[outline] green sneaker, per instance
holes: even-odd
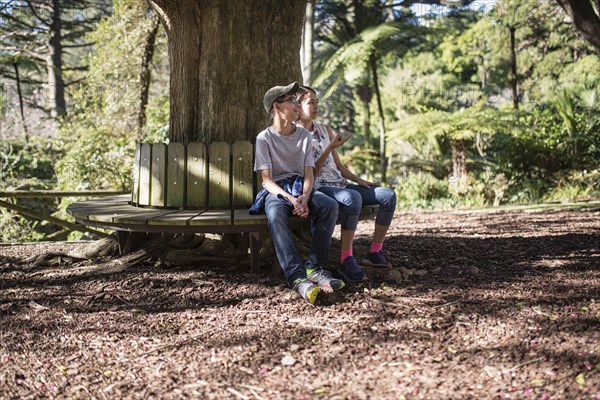
[[[320,290],[319,286],[315,285],[309,279],[303,278],[305,279],[298,279],[294,281],[293,289],[306,301],[313,306]]]
[[[341,289],[345,286],[344,282],[340,279],[333,278],[330,272],[323,268],[317,268],[313,269],[307,269],[307,278],[313,283],[318,285],[320,289],[326,292],[331,292],[336,291]]]

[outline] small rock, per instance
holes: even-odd
[[[281,359],[281,363],[282,365],[291,366],[295,364],[296,362],[296,361],[292,356],[288,355],[287,355]]]

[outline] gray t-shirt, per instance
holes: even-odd
[[[312,150],[312,139],[310,134],[306,129],[296,126],[296,130],[292,135],[286,136],[282,135],[271,127],[269,127],[258,134],[256,141],[256,153],[254,170],[259,171],[267,169],[272,169],[272,178],[276,182],[295,175],[304,176],[304,166],[314,167],[315,164]]]

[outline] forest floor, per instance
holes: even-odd
[[[75,258],[69,256],[80,243],[0,245],[0,398],[141,399],[404,399],[600,399],[600,206],[397,213],[385,246],[388,257],[398,269],[388,276],[371,271],[369,283],[347,287],[335,294],[320,294],[316,306],[307,305],[266,268],[259,274],[249,274],[247,260],[224,264],[216,257],[195,265],[171,266],[163,262],[142,261],[111,270],[98,266],[118,264],[123,257]],[[369,244],[372,222],[361,222],[355,252],[360,257]]]

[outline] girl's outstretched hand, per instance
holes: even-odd
[[[330,145],[332,149],[334,149],[340,146],[346,142],[352,135],[353,134],[350,134],[346,137],[344,138],[342,133],[338,133],[340,134],[337,134],[333,141],[331,141]]]

